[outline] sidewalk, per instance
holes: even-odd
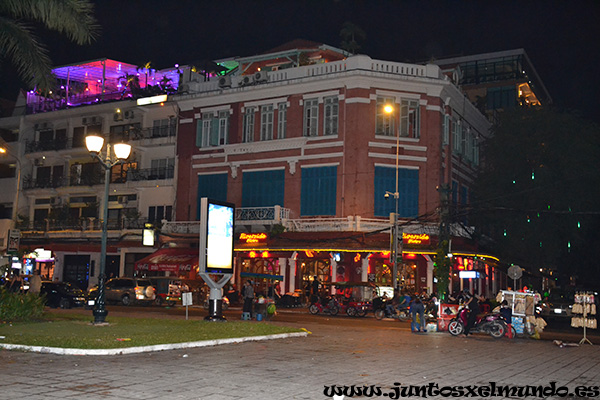
[[[573,391],[577,385],[597,385],[600,380],[600,346],[585,346],[570,348],[559,348],[550,342],[525,339],[495,340],[488,336],[454,337],[446,333],[411,334],[402,323],[385,323],[374,326],[343,326],[324,315],[301,324],[290,322],[284,323],[306,328],[313,333],[304,338],[293,338],[207,347],[105,357],[60,355],[0,351],[0,373],[2,377],[1,399],[101,399],[105,400],[132,399],[175,400],[179,399],[230,400],[326,399],[324,392],[326,385],[378,385],[388,391],[398,385],[489,385],[490,381],[505,385],[547,385],[553,380]]]

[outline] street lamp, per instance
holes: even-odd
[[[103,208],[102,232],[101,241],[101,253],[97,297],[93,312],[95,324],[104,323],[106,317],[108,313],[105,307],[105,275],[106,259],[107,237],[108,209],[109,187],[111,171],[113,166],[124,161],[129,157],[131,150],[131,145],[124,143],[120,143],[112,145],[114,154],[111,154],[111,143],[106,145],[106,154],[102,156],[101,152],[104,144],[104,138],[98,135],[90,135],[86,137],[86,147],[93,157],[97,158],[100,163],[105,170]]]
[[[402,248],[401,244],[402,236],[398,223],[399,203],[399,150],[400,130],[398,126],[396,130],[396,136],[395,181],[395,192],[390,192],[386,191],[385,198],[387,199],[391,196],[393,196],[395,203],[395,209],[393,225],[393,246],[392,250],[393,262],[393,267],[392,274],[394,288],[397,289],[398,263],[398,253],[402,254]],[[386,104],[383,109],[386,114],[392,116],[395,108],[390,104]]]

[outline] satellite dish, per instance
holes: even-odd
[[[522,270],[522,268],[517,265],[513,265],[508,269],[507,273],[510,278],[514,280],[521,278],[523,273]]]

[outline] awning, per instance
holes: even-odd
[[[283,276],[281,275],[273,275],[267,274],[253,273],[243,272],[239,274],[241,275],[240,276],[244,278],[252,278],[263,279],[276,280],[283,281]]]
[[[199,253],[198,249],[188,248],[164,248],[157,251],[136,262],[135,267],[135,271],[165,271],[179,273],[185,273],[197,268],[199,264]]]

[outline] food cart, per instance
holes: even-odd
[[[529,335],[534,335],[536,331],[535,330],[536,325],[535,308],[536,303],[540,301],[540,294],[529,292],[519,292],[515,291],[501,290],[497,297],[497,302],[507,301],[508,305],[512,310],[512,324],[517,334],[521,334],[525,333]]]
[[[264,319],[269,320],[273,317],[276,311],[276,307],[275,305],[276,299],[279,295],[276,289],[276,285],[283,280],[283,275],[274,275],[257,273],[243,272],[239,275],[242,278],[252,279],[258,283],[258,289],[256,293],[256,297],[254,303],[254,313],[259,321]]]

